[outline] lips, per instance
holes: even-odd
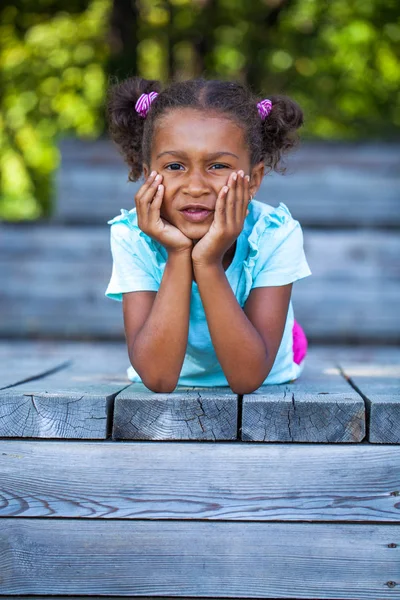
[[[207,219],[214,211],[206,206],[193,204],[185,206],[182,210],[179,210],[185,219],[191,222],[201,222]]]

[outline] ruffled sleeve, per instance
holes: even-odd
[[[110,244],[113,262],[111,277],[104,296],[122,302],[122,293],[136,291],[157,291],[159,287],[159,265],[154,251],[149,244],[146,236],[137,226],[136,212],[121,209],[121,214],[107,222],[110,226]]]
[[[278,286],[287,284],[308,276],[312,274],[304,252],[302,229],[299,222],[293,218],[288,208],[284,203],[280,202],[278,207],[269,212],[263,212],[255,224],[251,233],[248,238],[249,248],[248,256],[244,265],[248,283],[248,292],[253,288],[267,286]]]

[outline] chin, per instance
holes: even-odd
[[[210,224],[200,223],[198,224],[190,224],[180,229],[184,235],[190,239],[194,240],[198,240],[202,238],[210,229]]]

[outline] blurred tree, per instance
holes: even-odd
[[[0,161],[0,217],[12,220],[32,219],[50,215],[53,174],[59,162],[57,143],[61,134],[72,133],[80,137],[93,137],[105,133],[104,98],[108,74],[122,78],[135,74],[168,82],[199,76],[244,81],[261,97],[283,92],[298,101],[305,113],[304,137],[323,139],[398,139],[400,120],[400,20],[397,0],[181,0],[69,0],[7,0],[0,10],[0,143],[2,150]]]
[[[108,40],[110,51],[108,66],[108,71],[122,79],[133,74],[137,74],[137,48],[138,40],[137,36],[139,15],[137,5],[134,0],[114,0],[112,4]]]
[[[397,0],[264,0],[114,0],[115,4],[127,3],[130,7],[125,20],[129,20],[133,4],[137,10],[135,39],[138,43],[132,68],[124,71],[124,76],[136,73],[148,78],[158,78],[164,81],[200,76],[234,79],[248,83],[255,91],[263,95],[282,93],[290,95],[303,107],[306,117],[304,136],[327,139],[357,139],[361,138],[398,139],[400,120],[400,71],[399,60],[400,38],[400,20]],[[128,39],[128,46],[120,45],[121,56],[129,55],[132,43]]]
[[[271,39],[272,44],[264,60],[265,71],[275,89],[282,89],[298,101],[306,113],[306,133],[320,139],[398,139],[400,122],[400,64],[399,60],[400,42],[400,14],[397,0],[337,0],[333,2],[316,0],[296,0],[283,12],[277,28],[273,32]]]
[[[58,138],[62,132],[72,132],[82,137],[95,137],[101,133],[103,126],[103,100],[106,83],[104,68],[107,56],[106,32],[110,5],[109,0],[69,0],[68,7],[63,0],[15,0],[2,5],[0,12],[0,77],[1,81],[0,104],[0,218],[16,221],[47,217],[51,212],[51,202],[53,198],[53,174],[59,163]]]

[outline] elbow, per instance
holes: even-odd
[[[176,385],[172,386],[168,385],[151,385],[144,384],[149,390],[155,393],[159,393],[168,394],[173,393],[176,387]]]
[[[152,380],[154,379],[148,379],[143,376],[141,376],[142,381],[145,386],[151,391],[155,393],[162,393],[166,394],[173,393],[177,385],[177,382],[172,382],[167,380],[159,379]]]
[[[250,381],[244,381],[235,383],[230,386],[233,393],[239,395],[245,395],[250,394],[254,392],[260,388],[263,384],[269,373],[271,369],[267,369],[269,370],[263,372],[262,377],[254,379]]]
[[[232,386],[231,389],[234,394],[241,395],[245,395],[250,394],[256,391],[261,386],[255,386],[257,387],[251,386]]]
[[[131,353],[130,358],[131,364],[140,377],[142,382],[146,388],[155,393],[172,393],[175,389],[177,385],[178,380],[160,376],[161,374],[151,373],[147,366],[146,370],[136,363],[138,361],[133,361],[133,357]]]

